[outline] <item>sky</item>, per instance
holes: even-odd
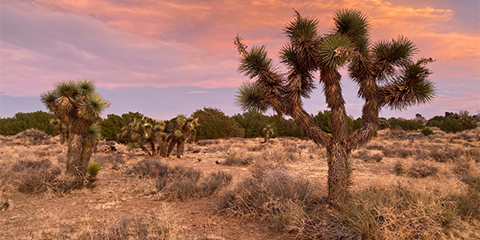
[[[230,116],[242,112],[233,103],[238,86],[249,79],[236,71],[240,57],[233,44],[233,38],[239,33],[248,45],[265,45],[271,58],[278,64],[278,51],[287,41],[283,31],[284,26],[294,18],[294,8],[303,15],[316,17],[319,22],[318,33],[329,33],[333,22],[332,17],[336,9],[353,8],[361,11],[370,18],[370,33],[373,41],[386,40],[402,35],[411,39],[420,50],[414,58],[431,57],[437,61],[429,65],[433,72],[430,78],[436,85],[436,97],[431,104],[412,107],[401,112],[383,109],[379,116],[413,118],[417,112],[428,118],[451,111],[467,110],[472,114],[480,114],[480,2],[476,0],[338,0],[298,1],[267,0],[263,1],[243,0],[170,0],[2,0],[0,4],[0,117],[11,117],[18,112],[48,111],[40,102],[40,94],[54,88],[54,84],[60,81],[87,78],[94,80],[98,92],[112,105],[104,111],[103,116],[138,111],[150,117],[161,119],[169,119],[181,113],[189,115],[196,110],[205,107],[218,108]],[[362,99],[356,98],[356,87],[343,69],[342,85],[348,114],[358,118],[361,114]],[[326,110],[325,98],[318,86],[311,99],[306,100],[304,107],[310,113]]]

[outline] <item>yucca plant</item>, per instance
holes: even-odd
[[[274,132],[270,125],[268,125],[263,129],[264,135],[264,142],[267,143],[270,141],[270,137],[274,134]]]
[[[62,123],[59,119],[52,119],[50,120],[50,124],[54,129],[55,131],[59,133],[60,137],[60,143],[62,144],[66,143],[65,142],[68,138],[68,133],[66,125]]]
[[[379,122],[378,112],[385,107],[398,110],[406,109],[407,107],[431,102],[434,96],[434,85],[428,78],[432,72],[425,66],[434,60],[424,58],[414,61],[411,56],[418,51],[412,41],[405,37],[375,42],[371,41],[368,33],[369,19],[359,11],[351,9],[342,9],[335,12],[333,30],[323,35],[317,33],[318,20],[313,17],[303,17],[297,12],[294,20],[287,24],[284,31],[290,41],[280,50],[280,60],[289,69],[285,74],[279,73],[267,55],[266,46],[254,46],[248,51],[240,36],[235,37],[234,42],[241,56],[238,70],[256,82],[241,85],[235,102],[242,110],[265,111],[272,108],[279,116],[286,115],[291,116],[304,136],[311,138],[314,142],[327,148],[328,158],[328,195],[331,204],[335,204],[347,197],[348,175],[348,157],[351,151],[367,143],[376,130]],[[342,94],[341,77],[339,70],[342,66],[347,66],[350,77],[358,86],[358,96],[365,100],[362,111],[362,125],[351,134],[347,134],[347,115]],[[328,134],[316,125],[309,114],[303,109],[303,98],[309,98],[316,87],[313,76],[320,73],[320,85],[326,98],[327,107],[331,110],[332,134]]]
[[[169,143],[168,148],[164,156],[168,158],[176,145],[177,153],[176,155],[178,159],[183,155],[185,142],[191,137],[196,135],[195,127],[198,126],[198,119],[191,117],[185,117],[182,113],[176,117],[176,130],[168,136],[165,140],[166,143]],[[193,131],[193,136],[192,134]]]
[[[134,148],[141,148],[147,155],[152,156],[157,155],[156,146],[157,141],[158,143],[158,138],[162,133],[165,127],[165,122],[161,121],[152,123],[148,122],[145,118],[140,120],[135,119],[130,123],[122,128],[122,132],[117,135],[118,139],[125,141],[127,144],[127,148],[130,150]]]
[[[93,81],[86,79],[76,81],[70,80],[57,83],[54,90],[41,94],[41,100],[51,112],[53,112],[62,123],[65,124],[68,135],[68,139],[66,139],[68,146],[66,174],[80,178],[86,175],[88,163],[95,147],[100,137],[98,126],[96,124],[103,110],[108,106],[108,102],[103,99],[102,96],[95,92],[95,87]]]
[[[102,164],[98,162],[90,162],[87,169],[88,174],[92,177],[90,178],[95,178],[101,169]]]

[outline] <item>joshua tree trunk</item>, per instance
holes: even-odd
[[[168,142],[167,139],[163,139],[165,140],[162,140],[160,150],[160,156],[162,157],[166,157],[167,151],[167,146]]]
[[[69,175],[77,177],[78,176],[82,175],[83,171],[82,170],[82,163],[81,158],[83,146],[82,136],[79,134],[72,134],[68,142],[68,147],[66,169],[66,173]]]
[[[185,139],[180,139],[177,145],[177,158],[181,158],[182,154],[183,155],[185,143]]]
[[[179,140],[175,138],[173,138],[170,143],[168,149],[167,154],[166,152],[166,157],[169,157],[175,146],[176,145],[179,145]],[[177,147],[178,150],[178,146]]]
[[[267,130],[264,130],[264,142],[267,143],[268,143],[270,139],[271,133],[269,129],[265,129]]]
[[[348,155],[345,147],[338,143],[332,143],[327,149],[328,159],[327,157],[328,167],[328,195],[330,203],[335,204],[339,201],[343,200],[347,195],[347,159]]]

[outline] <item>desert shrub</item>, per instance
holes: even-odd
[[[470,188],[466,193],[455,197],[458,215],[464,219],[467,220],[476,219],[477,221],[480,220],[480,188],[474,189],[475,188]],[[480,181],[476,183],[478,188],[480,182]]]
[[[421,133],[426,136],[427,136],[435,134],[429,127],[427,127],[423,129],[422,128]]]
[[[258,144],[256,145],[247,147],[248,152],[249,151],[258,152],[265,150],[265,149],[267,145],[263,144]]]
[[[45,132],[35,129],[28,129],[26,130],[21,132],[14,136],[16,137],[14,138],[27,140],[31,143],[35,145],[38,144],[48,144],[50,139],[49,134],[48,136]]]
[[[46,191],[50,188],[53,189],[58,176],[61,174],[61,170],[57,167],[52,165],[50,160],[45,159],[40,161],[24,161],[22,160],[18,162],[12,167],[12,171],[18,172],[16,184],[17,188],[19,192],[27,194],[32,193],[41,193]]]
[[[175,227],[169,223],[165,217],[160,216],[153,212],[148,213],[123,215],[115,218],[115,222],[103,225],[100,227],[92,227],[80,234],[77,239],[81,240],[98,239],[145,239],[149,240],[158,239],[176,239]],[[41,239],[52,239],[46,236],[47,237]]]
[[[480,154],[480,152],[476,149],[463,149],[459,147],[455,148],[449,147],[442,148],[444,149],[438,148],[432,149],[430,150],[430,154],[431,158],[438,162],[444,162],[442,163],[450,162],[454,162],[463,158],[478,161],[478,154]]]
[[[467,174],[462,176],[461,176],[460,180],[468,185],[472,188],[478,191],[480,191],[480,176],[477,174]]]
[[[142,176],[148,176],[155,179],[154,185],[161,200],[168,200],[172,201],[177,200],[184,201],[193,198],[201,198],[210,196],[222,187],[227,185],[231,182],[232,178],[230,174],[222,172],[215,172],[203,177],[203,173],[199,170],[190,167],[178,166],[168,166],[165,164],[161,163],[159,159],[152,159],[146,158],[139,162],[124,173]]]
[[[415,162],[417,163],[412,164],[410,172],[408,174],[409,176],[417,178],[425,178],[423,177],[433,176],[437,174],[439,170],[437,167],[433,166],[430,164],[423,162]]]
[[[259,155],[257,159],[266,162],[284,163],[289,162],[295,162],[299,160],[300,158],[301,152],[294,151],[292,150],[297,148],[288,148],[284,150],[286,151],[264,151]]]
[[[368,144],[365,147],[366,149],[371,150],[383,150],[384,148],[384,146],[376,142],[372,142]]]
[[[157,190],[161,194],[160,198],[173,201],[176,200],[184,201],[193,198],[202,198],[211,196],[218,190],[227,185],[231,182],[232,178],[231,174],[220,172],[214,172],[202,178],[202,174],[201,171],[191,168],[179,166],[169,168],[168,175],[160,176],[156,179],[155,186]]]
[[[248,217],[266,220],[270,223],[272,227],[279,229],[285,229],[297,218],[296,213],[312,208],[321,201],[315,186],[302,176],[289,173],[286,169],[273,167],[266,165],[261,165],[253,169],[252,173],[252,177],[246,179],[241,182],[232,190],[225,193],[221,198],[218,204],[218,211],[237,216]]]
[[[397,175],[403,175],[416,178],[424,178],[430,176],[435,176],[439,171],[438,167],[433,166],[431,163],[425,162],[416,162],[412,163],[405,161],[398,161],[395,165],[394,170]]]
[[[350,200],[340,205],[340,210],[337,219],[348,229],[351,234],[351,238],[372,239],[435,239],[448,237],[445,234],[446,230],[452,229],[458,222],[457,213],[455,207],[456,202],[449,201],[447,196],[439,195],[432,192],[420,192],[414,191],[400,185],[395,186],[380,188],[372,188],[359,192],[353,194]]]
[[[384,155],[381,153],[371,153],[370,151],[366,150],[358,150],[356,154],[358,158],[359,158],[365,161],[366,162],[381,162],[381,159],[382,161]]]
[[[396,151],[396,156],[403,158],[406,158],[414,155],[415,153],[416,152],[412,149],[402,148],[397,148]]]
[[[252,163],[253,159],[253,157],[244,153],[238,152],[239,151],[234,151],[227,155],[225,159],[224,164],[230,166],[239,166],[248,165]]]
[[[153,178],[166,175],[168,171],[168,166],[165,164],[161,163],[160,159],[156,158],[144,158],[144,159],[136,163],[134,163],[132,167],[127,169],[124,174],[131,175],[136,175],[140,177],[144,177],[149,176]]]

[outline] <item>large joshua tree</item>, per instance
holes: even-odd
[[[56,84],[54,90],[41,94],[41,100],[47,107],[51,111],[52,111],[65,126],[68,133],[68,139],[66,139],[68,147],[66,173],[77,178],[82,178],[86,175],[89,160],[100,137],[98,126],[96,124],[102,111],[109,105],[95,90],[94,83],[90,80],[84,79],[76,81],[63,81]]]
[[[284,74],[279,73],[267,56],[266,46],[254,46],[248,51],[240,36],[236,37],[234,42],[241,56],[239,71],[256,82],[241,85],[235,102],[245,111],[250,110],[263,112],[271,108],[279,114],[291,116],[298,126],[304,136],[310,137],[314,142],[326,146],[328,155],[328,195],[331,205],[344,200],[347,194],[347,160],[350,152],[366,143],[377,129],[379,111],[385,107],[398,110],[432,101],[434,96],[434,84],[427,78],[431,73],[425,65],[433,60],[424,58],[414,61],[411,57],[417,50],[412,41],[401,35],[395,39],[372,42],[368,33],[369,25],[367,17],[359,11],[350,9],[341,9],[334,13],[334,25],[330,33],[322,35],[317,33],[317,20],[312,17],[303,17],[296,11],[295,19],[286,25],[284,31],[290,41],[280,50],[280,60],[289,70]],[[342,94],[341,77],[339,70],[342,66],[347,66],[350,77],[358,86],[358,96],[365,100],[362,111],[362,125],[351,134],[347,135],[347,115]],[[309,98],[315,88],[314,76],[318,71],[320,75],[320,85],[323,89],[327,105],[331,112],[332,134],[328,134],[316,126],[310,115],[303,108],[303,98]]]

